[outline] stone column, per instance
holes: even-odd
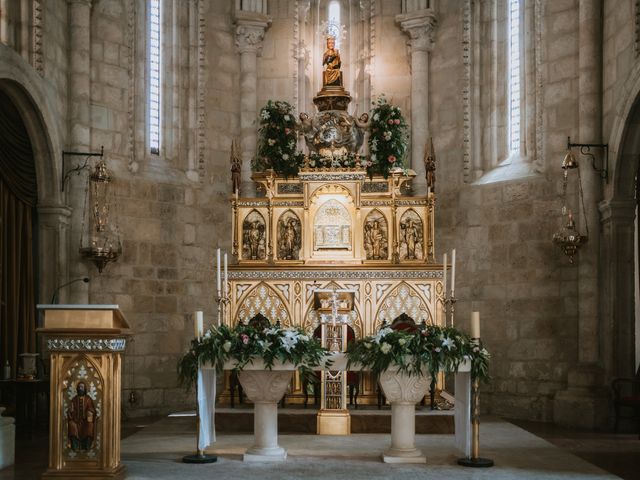
[[[255,187],[251,179],[251,161],[255,155],[257,138],[257,57],[261,52],[265,30],[271,24],[271,19],[266,15],[256,12],[236,11],[236,42],[240,55],[240,124],[242,159],[241,184],[241,193],[245,196],[255,196]]]
[[[91,0],[67,0],[69,23],[69,47],[68,114],[69,123],[68,148],[73,151],[90,151],[90,39],[91,17]],[[84,205],[86,176],[73,176],[67,182],[66,187],[68,203],[72,210],[69,249],[69,275],[70,279],[87,276],[89,271],[88,265],[81,260],[78,252],[81,234]],[[68,303],[88,303],[88,284],[81,282],[76,282],[68,287]],[[68,157],[72,159],[67,165],[74,161],[74,157]]]
[[[254,445],[245,452],[243,460],[247,462],[284,461],[287,455],[285,450],[278,446],[277,404],[286,392],[292,377],[292,370],[243,370],[237,375],[247,397],[254,402]]]
[[[380,383],[387,399],[391,403],[392,409],[391,434],[391,447],[382,455],[384,463],[426,463],[426,456],[415,447],[415,404],[421,400],[427,393],[430,383],[430,376],[409,376],[390,369],[380,375]]]
[[[430,8],[396,16],[396,21],[409,37],[408,43],[411,57],[411,168],[417,173],[413,182],[413,193],[419,195],[426,195],[426,184],[424,160],[425,146],[429,136],[429,91],[428,87],[429,81],[429,52],[433,49],[435,31],[437,24],[435,13]]]
[[[48,303],[57,286],[63,284],[68,277],[69,224],[71,219],[71,211],[67,206],[53,205],[38,205],[38,227],[40,264],[39,268],[42,299],[41,303]],[[66,303],[67,293],[64,288],[60,293],[60,303]],[[77,247],[77,243],[73,243],[73,247]]]

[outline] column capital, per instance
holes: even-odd
[[[413,12],[399,15],[397,15],[395,19],[402,29],[410,37],[409,44],[412,51],[431,51],[434,45],[434,38],[437,25],[437,19],[435,13],[432,9],[425,9]]]
[[[71,5],[75,4],[79,4],[91,7],[92,1],[93,0],[67,0],[67,4]]]
[[[636,204],[635,200],[605,200],[600,202],[598,206],[601,217],[601,223],[605,224],[610,222],[633,223],[635,219],[636,209]]]
[[[236,29],[236,45],[240,53],[255,52],[257,56],[261,51],[265,32],[271,23],[271,19],[269,16],[254,12],[236,11],[235,17]]]

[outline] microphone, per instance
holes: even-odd
[[[56,304],[58,299],[58,294],[61,289],[65,287],[74,283],[79,282],[81,281],[85,283],[89,283],[90,280],[89,277],[80,277],[63,284],[59,286],[55,289],[51,299],[51,304]]]

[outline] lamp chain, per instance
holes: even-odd
[[[589,238],[589,233],[588,222],[587,218],[586,213],[582,183],[581,178],[580,169],[578,168],[579,191],[581,204],[582,206],[583,214],[585,225],[586,237]]]

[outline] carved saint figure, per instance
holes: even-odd
[[[409,219],[407,223],[404,225],[403,230],[404,241],[406,245],[407,252],[406,257],[408,259],[416,259],[416,245],[419,240],[419,232],[413,220]]]
[[[260,245],[263,235],[263,230],[259,222],[255,221],[251,223],[249,234],[249,241],[250,255],[252,260],[258,259],[259,255],[259,249]]]
[[[299,260],[299,252],[301,245],[301,227],[300,222],[293,212],[286,212],[281,218],[279,222],[279,258],[289,260]]]
[[[245,217],[242,228],[243,232],[243,245],[242,254],[244,259],[251,260],[263,260],[266,258],[265,241],[265,233],[266,229],[263,216],[258,212],[254,210]]]
[[[240,189],[241,175],[241,160],[239,152],[239,149],[235,140],[233,140],[231,147],[231,163],[232,185],[232,193],[234,194],[239,193]]]
[[[67,416],[68,436],[71,449],[75,451],[82,450],[90,450],[95,436],[95,423],[97,415],[92,398],[86,393],[86,386],[84,382],[80,381],[76,387],[76,395],[70,400]]]
[[[342,86],[342,74],[340,70],[341,66],[341,61],[339,52],[335,47],[335,37],[329,36],[327,39],[327,47],[323,55],[323,66],[326,66],[323,75],[323,86]]]
[[[431,192],[435,192],[435,184],[436,178],[435,174],[436,168],[436,159],[432,139],[430,139],[430,142],[425,150],[425,155],[424,160],[427,185],[430,188]]]

